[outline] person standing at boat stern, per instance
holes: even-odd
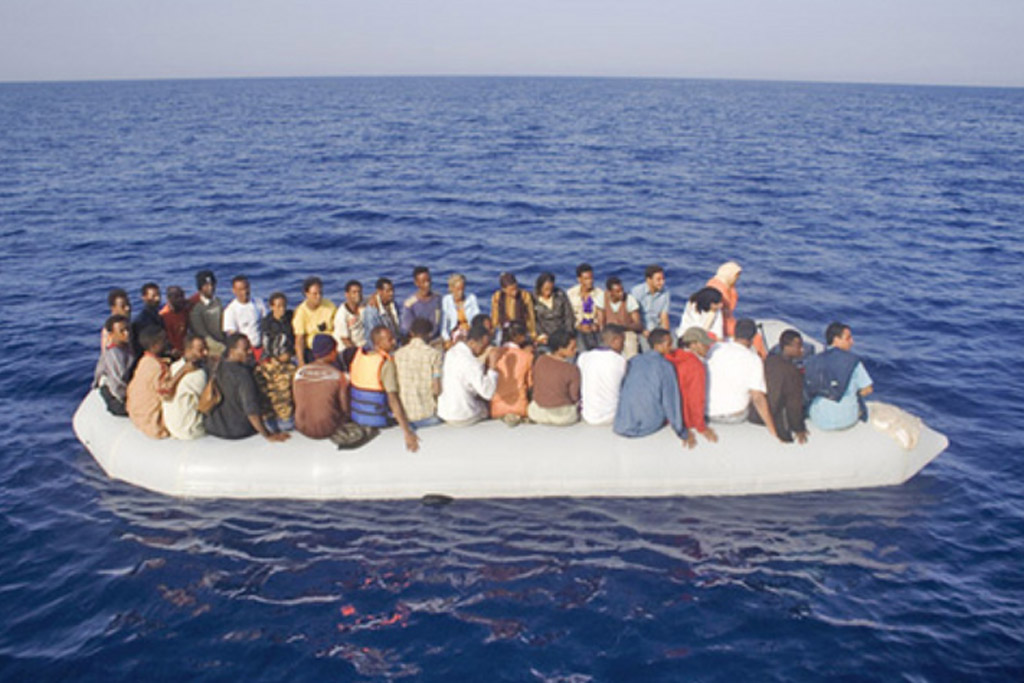
[[[384,428],[397,422],[403,432],[407,450],[415,453],[418,449],[419,439],[408,421],[399,393],[397,368],[391,354],[396,345],[395,338],[388,328],[381,326],[371,330],[372,349],[359,348],[350,363],[350,401],[352,420],[358,424],[374,428]]]
[[[631,294],[638,303],[643,327],[639,341],[640,349],[644,351],[650,350],[653,346],[648,339],[650,332],[656,329],[669,330],[670,294],[665,285],[665,277],[664,270],[660,265],[652,264],[645,269],[645,281],[637,285],[632,289]]]
[[[631,359],[628,363],[627,370],[620,394],[618,407],[612,428],[616,434],[629,437],[642,437],[654,433],[668,423],[686,446],[688,435],[682,418],[680,394],[674,366],[663,356],[671,349],[671,336],[667,329],[656,328],[647,336],[651,349]]]
[[[764,369],[761,359],[752,347],[756,326],[753,320],[745,318],[736,322],[733,340],[715,344],[709,355],[707,366],[708,370],[708,416],[711,421],[723,423],[739,423],[747,420],[748,408],[751,403],[772,436],[779,438],[767,402]]]
[[[579,420],[579,409],[581,378],[580,370],[572,361],[576,354],[577,345],[575,335],[572,330],[559,329],[551,333],[548,339],[549,352],[539,357],[533,365],[533,399],[528,406],[528,416],[533,422],[558,426],[574,424]]]
[[[810,357],[805,364],[805,393],[811,399],[808,412],[811,423],[823,430],[838,430],[852,427],[860,419],[867,420],[867,409],[862,399],[873,392],[873,383],[860,358],[851,352],[854,341],[850,327],[840,322],[833,322],[827,327],[825,335],[828,348],[824,353]]]
[[[208,434],[225,439],[242,439],[258,433],[269,441],[286,441],[290,435],[284,432],[272,432],[267,429],[262,419],[258,390],[251,366],[251,345],[247,336],[241,333],[235,333],[226,338],[226,356],[217,366],[211,381],[215,381],[221,396],[220,402],[209,412],[203,423]]]

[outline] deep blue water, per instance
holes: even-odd
[[[532,79],[316,79],[0,85],[0,599],[0,678],[7,680],[325,680],[412,676],[425,680],[819,680],[826,677],[919,680],[1024,679],[1024,580],[1021,569],[1024,384],[1019,346],[1024,333],[1024,90],[687,81]],[[817,335],[832,318],[850,323],[881,398],[914,411],[951,438],[950,449],[905,486],[859,491],[726,499],[457,501],[443,508],[408,502],[177,501],[108,480],[71,433],[70,417],[90,381],[109,286],[190,284],[195,269],[212,266],[224,282],[241,271],[262,297],[279,288],[298,299],[301,278],[319,273],[336,302],[346,279],[391,276],[405,295],[412,265],[427,262],[440,285],[452,270],[466,271],[477,294],[492,292],[499,270],[514,269],[526,281],[550,267],[567,286],[580,260],[635,284],[649,261],[664,263],[679,315],[682,300],[728,258],[744,264],[740,309],[758,317],[784,317]]]

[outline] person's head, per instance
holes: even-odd
[[[803,355],[803,342],[802,337],[799,332],[793,329],[787,329],[780,335],[779,342],[779,346],[784,357],[791,358],[801,358]]]
[[[249,338],[243,333],[238,332],[227,335],[225,342],[228,360],[236,362],[247,362],[251,353],[251,344]]]
[[[827,346],[833,346],[848,351],[853,345],[853,338],[851,328],[846,324],[839,322],[833,322],[828,325],[825,334]]]
[[[173,285],[166,288],[166,295],[168,303],[171,309],[176,312],[179,312],[185,309],[187,302],[184,290],[181,286]]]
[[[739,343],[746,346],[750,346],[756,334],[756,324],[752,319],[746,318],[742,318],[736,322],[734,330],[734,340]]]
[[[668,352],[671,348],[672,339],[669,331],[663,328],[656,328],[649,333],[648,339],[651,349],[663,354]]]
[[[594,288],[594,274],[592,266],[587,263],[582,263],[577,266],[576,272],[577,279],[583,290],[589,291]]]
[[[375,288],[380,305],[388,306],[394,299],[394,288],[393,283],[389,278],[381,277],[375,282]]]
[[[109,308],[111,315],[120,315],[130,318],[131,310],[131,304],[127,293],[124,289],[118,288],[114,288],[109,291],[107,299]]]
[[[555,275],[549,272],[542,272],[537,278],[535,285],[535,292],[537,296],[545,299],[551,297],[555,288]]]
[[[357,308],[363,303],[363,291],[361,283],[356,280],[349,280],[345,285],[345,300],[351,310]]]
[[[302,287],[307,307],[311,309],[316,309],[322,301],[323,296],[322,292],[323,286],[322,280],[318,277],[312,276],[306,278],[303,282]]]
[[[332,335],[320,333],[314,336],[312,343],[311,351],[315,361],[327,363],[331,363],[337,358],[337,342]]]
[[[247,277],[243,275],[236,275],[232,280],[232,292],[236,300],[243,304],[248,303],[251,293],[251,288],[250,283]]]
[[[420,294],[425,295],[430,294],[432,282],[430,272],[428,268],[424,266],[416,266],[412,272],[412,276],[414,284]]]
[[[734,261],[730,261],[721,265],[718,269],[715,277],[730,287],[735,286],[740,276],[742,269],[738,263]]]
[[[574,333],[564,329],[557,329],[548,336],[548,345],[553,354],[565,357],[574,355],[576,350],[576,341]]]
[[[464,298],[466,283],[466,279],[464,275],[460,273],[453,273],[448,279],[448,288],[453,297],[456,301],[460,301]]]
[[[697,311],[701,313],[713,310],[720,310],[723,305],[723,298],[721,292],[717,289],[713,287],[704,287],[696,292],[690,297],[689,301],[695,304]]]
[[[488,332],[493,334],[493,320],[487,314],[479,313],[473,317],[470,323],[471,328],[474,327],[484,327]]]
[[[128,344],[130,340],[130,321],[128,317],[120,314],[113,314],[107,318],[104,324],[104,328],[108,334],[108,338],[111,344],[122,346]]]
[[[271,294],[269,298],[269,304],[271,312],[274,318],[280,320],[285,316],[287,309],[287,300],[286,295],[282,292],[278,291]]]
[[[216,278],[213,272],[209,269],[197,271],[195,278],[197,291],[206,298],[210,298],[214,295],[216,286]]]
[[[663,268],[660,265],[652,264],[645,269],[645,281],[650,291],[657,292],[661,291],[664,287],[665,283],[665,277]]]
[[[375,349],[384,353],[389,353],[395,348],[395,340],[394,335],[390,329],[382,325],[377,325],[371,332],[371,340]]]
[[[602,345],[618,353],[623,352],[625,341],[625,330],[622,326],[615,324],[609,324],[602,330],[601,335]]]
[[[159,354],[164,351],[166,344],[166,333],[162,328],[155,325],[151,325],[146,327],[139,332],[139,344],[144,351],[155,354]]]
[[[685,330],[683,335],[679,338],[678,343],[680,347],[693,352],[702,358],[706,356],[713,341],[708,334],[703,328],[694,326]]]
[[[475,325],[470,328],[466,338],[466,344],[474,354],[478,356],[483,353],[490,343],[491,335],[490,331],[486,329],[483,325],[475,326]]]
[[[625,294],[624,288],[620,278],[613,276],[606,279],[606,295],[612,303],[619,303],[624,300]]]
[[[161,292],[158,284],[152,282],[148,282],[141,286],[140,292],[143,303],[145,307],[158,307],[161,302]]]
[[[417,317],[412,322],[409,329],[411,336],[417,338],[421,339],[425,342],[429,342],[431,336],[433,331],[433,324],[429,319]]]
[[[505,327],[505,339],[519,346],[525,345],[527,338],[527,328],[521,321],[515,320],[509,322]]]
[[[204,337],[190,333],[186,337],[184,344],[183,357],[187,362],[197,363],[203,360],[208,354],[208,348]]]

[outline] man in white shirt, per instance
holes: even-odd
[[[445,355],[442,371],[442,390],[438,400],[437,415],[448,424],[456,426],[465,426],[487,418],[489,411],[489,402],[497,389],[498,373],[494,368],[494,347],[490,346],[490,333],[482,326],[470,328],[466,340],[457,342]],[[482,355],[483,361],[477,358]]]
[[[206,385],[207,377],[205,370],[200,366],[207,356],[207,347],[204,337],[189,335],[185,342],[183,356],[171,366],[171,376],[175,376],[185,367],[185,373],[178,382],[173,396],[163,401],[162,408],[164,425],[173,438],[184,440],[192,440],[205,435],[202,417],[198,410],[199,398]]]
[[[768,406],[763,365],[759,356],[752,348],[753,339],[756,334],[756,326],[753,320],[744,318],[736,322],[734,340],[715,344],[712,348],[707,360],[708,380],[708,396],[707,409],[709,420],[724,423],[736,423],[745,421],[751,402],[773,437],[778,437]]]
[[[612,324],[605,327],[601,334],[602,346],[596,349],[582,353],[577,361],[581,374],[581,389],[582,417],[585,422],[592,425],[612,424],[616,414],[622,382],[626,373],[628,362],[622,354],[625,342],[625,331],[621,326]]]
[[[575,324],[578,335],[577,343],[585,350],[591,350],[596,348],[602,343],[599,332],[604,325],[603,311],[605,304],[604,291],[594,286],[594,275],[592,266],[587,263],[581,263],[576,270],[578,284],[570,288],[566,293],[574,312]]]
[[[333,335],[338,344],[339,349],[350,348],[364,348],[367,343],[367,337],[363,319],[364,310],[362,284],[355,280],[349,280],[345,286],[345,301],[337,310],[333,322],[334,330]]]
[[[251,290],[248,278],[242,275],[238,275],[232,279],[232,289],[235,299],[224,309],[223,320],[223,330],[226,335],[234,333],[243,333],[249,339],[255,358],[259,361],[262,351],[261,322],[267,313],[266,307],[260,299],[251,299]]]

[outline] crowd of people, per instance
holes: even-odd
[[[239,274],[230,282],[233,298],[226,307],[217,295],[217,279],[210,269],[196,273],[196,292],[189,298],[181,286],[166,287],[166,305],[156,282],[141,286],[141,309],[135,316],[126,290],[111,289],[94,381],[111,414],[127,416],[138,429],[153,439],[244,438],[258,433],[270,441],[285,441],[293,429],[312,439],[329,439],[340,448],[356,448],[391,426],[402,430],[408,451],[418,450],[418,430],[435,425],[465,426],[490,418],[515,426],[523,423],[612,425],[615,434],[639,438],[669,426],[689,448],[701,437],[717,442],[712,423],[756,422],[780,441],[806,443],[809,422],[824,430],[844,429],[867,417],[862,398],[872,391],[872,381],[860,359],[850,351],[854,341],[849,326],[832,322],[825,331],[826,351],[814,355],[796,330],[786,330],[769,350],[754,320],[737,317],[739,265],[729,261],[686,301],[675,336],[670,331],[670,295],[662,266],[647,266],[643,281],[627,291],[620,278],[610,277],[598,288],[592,266],[579,264],[574,285],[563,291],[550,271],[539,274],[531,293],[510,272],[501,273],[486,314],[462,274],[450,275],[445,296],[434,291],[430,270],[420,265],[412,270],[413,294],[397,305],[393,281],[381,277],[367,297],[359,280],[347,281],[340,306],[325,297],[322,279],[310,276],[302,284],[303,300],[292,309],[284,292],[272,293],[266,303],[253,295],[248,278]]]

